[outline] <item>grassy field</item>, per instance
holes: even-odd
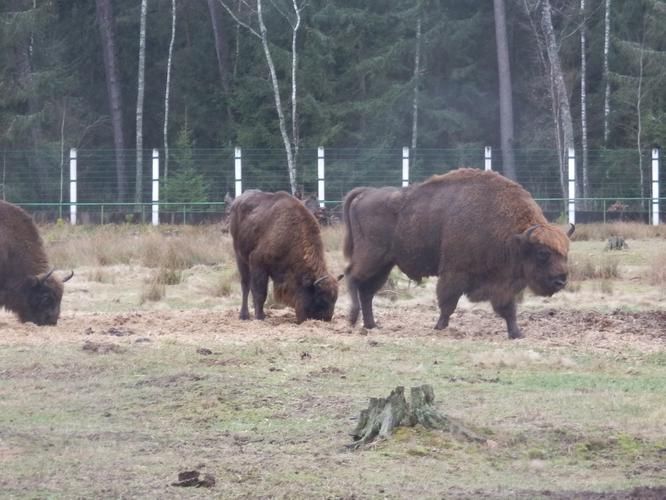
[[[396,272],[376,301],[376,316],[382,328],[370,332],[347,325],[344,289],[333,321],[295,324],[293,311],[272,303],[265,322],[237,320],[240,297],[229,236],[216,227],[42,227],[53,264],[77,272],[67,286],[60,323],[55,328],[20,324],[8,313],[0,313],[0,496],[14,498],[619,498],[665,498],[666,489],[666,241],[663,228],[619,224],[581,227],[572,248],[572,284],[549,300],[526,295],[519,309],[519,321],[528,338],[509,342],[504,325],[485,304],[462,302],[445,332],[432,330],[437,317],[433,279],[418,287]],[[408,388],[426,383],[434,386],[437,409],[459,419],[490,440],[491,445],[467,442],[447,433],[416,428],[401,429],[390,438],[354,452],[347,448],[360,411],[368,406],[368,397],[384,397],[399,384]],[[331,227],[324,234],[333,273],[342,271],[341,230]],[[188,469],[215,478],[213,487],[184,488],[171,485]],[[609,235],[625,236],[629,248],[619,251],[603,250]]]

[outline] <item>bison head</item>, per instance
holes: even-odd
[[[564,288],[567,283],[568,271],[567,259],[569,247],[569,238],[574,230],[574,226],[566,233],[556,226],[546,224],[532,226],[518,236],[522,266],[527,285],[535,294],[543,296],[550,296]]]
[[[338,285],[334,276],[330,274],[326,274],[313,281],[309,279],[305,280],[299,303],[296,308],[297,323],[300,323],[307,319],[313,319],[327,321],[331,321],[334,311],[334,309],[338,294]]]
[[[22,299],[20,306],[16,308],[16,312],[21,322],[32,322],[40,326],[47,325],[55,325],[58,320],[60,312],[60,305],[63,293],[63,283],[69,280],[73,275],[73,270],[68,276],[61,280],[53,274],[54,270],[35,276],[31,276],[26,279],[22,286]]]

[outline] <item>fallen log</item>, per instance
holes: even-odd
[[[353,449],[357,449],[373,441],[377,438],[387,438],[396,427],[403,426],[411,427],[421,425],[426,428],[445,431],[470,441],[488,444],[489,440],[468,428],[457,419],[441,414],[433,407],[434,399],[434,391],[431,385],[423,385],[418,387],[411,387],[411,404],[407,403],[404,394],[404,386],[399,386],[392,390],[388,398],[370,398],[368,408],[361,411],[357,425],[352,434],[354,442],[346,447]]]

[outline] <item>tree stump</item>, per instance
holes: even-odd
[[[424,385],[411,388],[411,404],[407,403],[404,394],[404,387],[399,386],[392,390],[388,398],[370,398],[369,406],[360,413],[358,424],[352,434],[354,442],[347,447],[357,449],[373,441],[377,438],[387,438],[396,427],[403,426],[412,427],[419,424],[426,428],[446,431],[470,441],[488,443],[487,439],[463,425],[460,421],[449,416],[440,414],[433,406],[434,400],[434,391],[431,385]]]

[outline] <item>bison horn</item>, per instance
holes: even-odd
[[[570,237],[572,236],[575,230],[575,224],[571,223],[570,222],[570,227],[568,231],[567,232],[567,236]]]
[[[38,276],[38,279],[40,283],[44,283],[53,273],[55,270],[55,268],[52,268],[46,273],[42,276]]]
[[[540,224],[537,224],[530,227],[526,230],[525,235],[526,241],[529,241],[532,233],[535,229],[541,226]]]
[[[64,278],[62,280],[63,283],[66,282],[72,278],[74,274],[74,272],[72,269],[69,274]]]
[[[316,280],[313,284],[313,286],[316,286],[324,280],[328,278],[328,275],[324,275]]]

